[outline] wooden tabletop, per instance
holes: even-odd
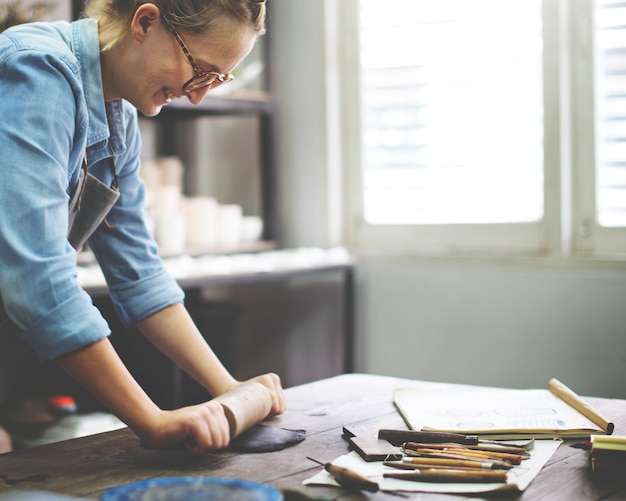
[[[392,402],[392,388],[412,383],[405,379],[359,374],[347,374],[287,389],[288,409],[286,413],[270,420],[268,424],[294,429],[305,429],[308,435],[303,442],[278,452],[255,454],[226,451],[195,457],[179,450],[155,451],[141,448],[135,435],[126,429],[56,443],[0,456],[0,495],[13,491],[44,491],[93,499],[98,499],[103,491],[124,483],[150,478],[173,476],[205,476],[239,478],[266,483],[283,490],[296,490],[318,499],[365,500],[410,500],[455,501],[466,498],[462,496],[427,493],[410,493],[405,498],[385,493],[350,493],[334,487],[303,487],[301,482],[321,470],[307,456],[322,462],[330,461],[347,452],[348,446],[342,435],[342,426],[350,424],[358,424],[373,430],[381,428],[407,428]],[[590,476],[587,451],[570,447],[564,442],[524,493],[507,493],[506,499],[541,500],[626,499],[626,480],[601,481]],[[615,435],[626,435],[626,400],[584,398],[616,423]],[[503,498],[502,494],[482,494],[481,499]],[[466,499],[479,499],[475,496]]]

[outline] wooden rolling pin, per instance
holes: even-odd
[[[229,421],[231,439],[236,437],[253,426],[266,418],[270,414],[272,403],[272,395],[270,390],[262,384],[255,381],[249,381],[243,383],[232,390],[213,399],[218,402],[223,406],[228,423]]]

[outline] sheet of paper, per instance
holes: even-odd
[[[385,478],[382,473],[389,472],[398,472],[403,471],[391,467],[385,466],[380,462],[366,462],[355,452],[351,452],[336,459],[331,462],[336,465],[348,468],[379,484],[380,490],[422,492],[451,493],[479,493],[506,490],[524,491],[552,456],[561,443],[561,440],[536,440],[534,448],[531,452],[531,457],[509,471],[507,483],[438,483],[418,482]],[[318,474],[304,481],[303,485],[338,485],[323,468]]]
[[[465,390],[439,391],[425,391],[409,387],[394,389],[394,402],[407,423],[413,429],[448,431],[496,436],[499,434],[515,432],[536,436],[542,431],[551,436],[587,436],[591,433],[603,433],[602,429],[548,390],[537,389],[530,390],[503,389],[484,387]]]

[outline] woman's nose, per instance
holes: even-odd
[[[195,90],[187,93],[187,96],[191,103],[195,105],[196,104],[200,103],[204,98],[209,90],[209,86],[206,86],[206,87]]]

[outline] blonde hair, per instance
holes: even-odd
[[[143,4],[150,3],[156,5],[175,29],[195,35],[202,35],[210,32],[225,20],[237,23],[244,28],[249,29],[259,36],[265,33],[265,25],[266,9],[264,0],[91,0],[86,6],[84,16],[97,19],[102,33],[106,33],[110,41],[102,50],[108,50],[120,41],[128,29],[138,7]]]

